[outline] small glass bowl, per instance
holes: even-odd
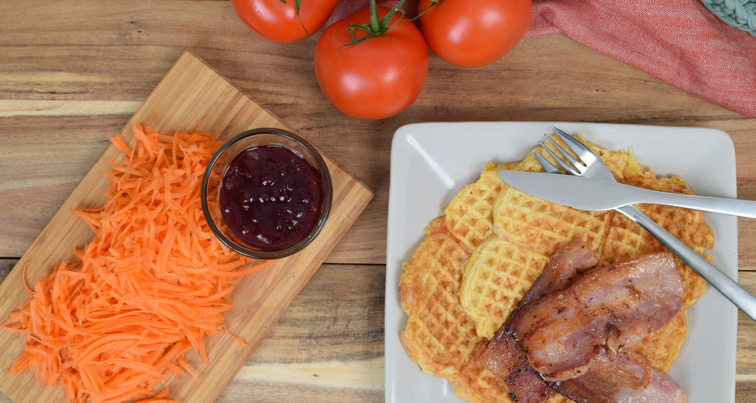
[[[323,159],[313,146],[300,137],[288,131],[275,128],[258,128],[241,133],[224,144],[214,155],[204,173],[201,190],[201,200],[204,216],[214,234],[222,243],[236,252],[245,256],[257,259],[277,259],[291,255],[299,251],[312,242],[322,229],[325,224],[330,211],[332,200],[332,180],[328,169]],[[273,145],[285,147],[302,157],[316,172],[321,178],[323,199],[320,208],[320,216],[311,232],[297,243],[284,249],[278,250],[261,249],[244,241],[233,232],[224,219],[219,201],[221,184],[227,169],[236,156],[250,148]]]

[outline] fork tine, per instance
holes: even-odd
[[[587,168],[583,161],[579,159],[575,159],[570,153],[563,148],[550,137],[545,137],[562,155],[562,159],[566,159],[574,167],[577,172],[583,173]]]
[[[539,141],[539,143],[545,151],[551,155],[559,165],[569,173],[573,175],[580,175],[580,172],[576,169],[578,168],[567,163],[558,155],[546,146],[543,141]],[[565,151],[561,147],[557,146],[561,151]],[[549,139],[553,145],[555,143]],[[573,161],[574,161],[574,158],[570,157]]]
[[[564,174],[559,168],[552,164],[545,158],[541,154],[534,150],[531,151],[539,163],[544,169],[548,173],[553,173]]]
[[[579,141],[570,135],[558,128],[551,126],[551,128],[574,153],[587,165],[596,160],[596,156],[589,148]]]

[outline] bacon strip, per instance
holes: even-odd
[[[506,333],[506,323],[495,335],[487,345],[480,357],[483,366],[503,380],[509,391],[509,395],[515,402],[526,403],[542,403],[546,401],[555,393],[538,375],[529,363],[526,353],[523,347],[519,345],[515,339]]]
[[[606,348],[613,352],[619,351],[620,347],[633,345],[641,340],[650,332],[662,326],[677,313],[682,305],[682,284],[671,253],[659,253],[642,256],[634,260],[618,264],[599,267],[586,273],[566,289],[549,295],[525,306],[510,317],[509,329],[517,341],[525,348],[531,365],[545,380],[553,382],[566,380],[584,374],[601,351]]]
[[[510,397],[517,402],[526,403],[539,403],[547,401],[553,394],[553,390],[541,379],[529,363],[525,350],[520,346],[514,338],[507,334],[509,321],[498,330],[481,355],[482,363],[489,371],[503,379],[510,392]],[[521,307],[548,294],[561,290],[569,285],[586,270],[598,264],[598,259],[591,249],[579,238],[575,238],[557,252],[550,261],[541,274],[519,303]]]
[[[577,280],[584,272],[598,264],[599,260],[591,248],[589,248],[581,238],[575,238],[557,251],[523,298],[519,303],[520,308],[534,300],[542,298],[547,295],[565,289]]]
[[[571,399],[578,403],[654,402],[663,403],[682,403],[687,401],[687,396],[685,392],[670,376],[663,372],[651,367],[645,358],[631,351],[624,351],[616,355],[608,350],[604,350],[593,362],[587,373],[579,377],[560,382],[549,383],[549,386],[562,395]]]

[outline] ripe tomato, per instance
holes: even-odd
[[[419,29],[411,21],[401,20],[393,25],[400,15],[396,13],[387,24],[392,29],[379,36],[371,37],[359,43],[343,46],[353,41],[348,28],[354,24],[371,24],[370,9],[364,9],[348,17],[334,23],[323,32],[316,46],[314,58],[315,72],[321,88],[331,103],[344,113],[353,117],[364,119],[381,119],[397,114],[413,103],[421,91],[426,79],[428,70],[428,55],[427,46]],[[381,19],[390,10],[378,6],[378,15]],[[356,29],[355,34],[358,39],[366,36],[363,31]]]
[[[531,0],[442,0],[420,17],[421,29],[430,49],[441,58],[453,64],[466,67],[477,67],[494,62],[511,50],[523,37],[530,23],[532,8]],[[433,0],[420,0],[418,10],[423,11],[431,4]]]
[[[298,17],[295,6],[295,0],[286,0],[286,4],[280,0],[230,0],[236,13],[246,25],[265,38],[273,41],[286,43],[293,42],[306,38],[308,34],[312,35],[322,28],[334,11],[338,0],[302,0]]]

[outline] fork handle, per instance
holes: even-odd
[[[756,297],[732,279],[723,273],[697,253],[661,227],[635,207],[631,205],[615,209],[627,216],[653,235],[671,251],[679,257],[710,284],[733,303],[753,320],[756,320]]]

